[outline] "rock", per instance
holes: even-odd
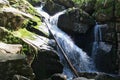
[[[0,74],[0,79],[3,80],[9,80],[7,79],[11,80],[12,80],[12,79],[14,75],[18,75],[25,76],[27,78],[29,79],[27,80],[33,80],[34,76],[33,75],[32,69],[30,67],[27,63],[25,55],[24,55],[20,53],[21,49],[22,46],[17,44],[18,45],[13,44],[15,45],[11,44],[6,44],[1,42],[0,45],[3,45],[1,46],[0,47],[0,73],[2,73],[4,74]],[[14,49],[11,48],[15,47],[14,48]]]
[[[79,77],[72,80],[96,80],[94,79],[88,79],[84,77]]]
[[[100,73],[96,72],[78,72],[78,73],[80,77],[84,77],[89,79],[93,79]]]
[[[20,25],[22,25],[24,20],[25,20],[21,13],[23,13],[13,8],[2,8],[4,9],[0,10],[1,11],[0,16],[0,26],[4,26],[8,28],[9,29],[13,30],[20,29],[18,28],[22,26]]]
[[[98,75],[95,77],[95,80],[120,80],[120,76],[117,76],[106,74],[103,73]]]
[[[82,10],[83,10],[89,14],[92,15],[94,13],[95,9],[94,8],[97,1],[98,0],[89,0],[87,1],[81,5]]]
[[[17,49],[18,50],[19,50],[21,49],[21,47],[22,44],[23,46],[22,49],[22,52],[23,52],[26,54],[28,59],[27,60],[28,64],[30,65],[32,61],[34,58],[34,56],[36,52],[35,48],[30,46],[30,45],[24,42],[20,37],[16,37],[17,33],[18,34],[17,32],[15,36],[15,34],[13,35],[14,34],[3,27],[0,27],[0,41],[3,42],[11,44],[17,44],[21,44],[21,45],[20,45],[20,47],[12,46],[11,48],[9,47],[5,47],[6,50],[10,53],[12,49],[12,53],[15,53]],[[31,58],[32,59],[29,59],[29,55]],[[21,51],[19,51],[20,53]],[[21,35],[21,34],[20,33],[20,35]],[[31,34],[31,36],[32,36],[32,35]],[[1,46],[2,46],[2,45],[1,44]],[[14,48],[15,48],[15,49],[14,50]],[[10,49],[10,50],[9,51],[9,49]],[[31,51],[28,51],[29,50]]]
[[[78,33],[78,34],[82,33],[86,33],[89,29],[95,25],[95,21],[86,13],[80,10],[81,9],[77,9],[71,8],[73,9],[70,9],[64,14],[59,17],[58,23],[58,27],[64,31],[68,33]]]
[[[36,75],[36,79],[34,80],[41,80],[49,78],[51,76],[56,73],[62,73],[63,69],[63,68],[62,64],[61,64],[58,56],[56,52],[54,51],[49,50],[45,50],[43,51],[38,53],[37,57],[35,59],[32,64],[32,66],[33,70]]]
[[[47,0],[47,2],[46,2],[44,7],[43,8],[44,12],[45,11],[50,15],[54,15],[56,13],[61,11],[65,9],[65,7],[61,5],[55,3],[51,0]]]
[[[99,72],[104,72],[112,74],[117,74],[118,67],[116,63],[116,60],[117,54],[113,54],[115,53],[113,52],[115,48],[113,47],[112,47],[110,52],[108,53],[100,48],[97,48],[95,53],[94,56],[95,54],[94,58],[95,56],[94,60],[96,68]],[[112,63],[112,67],[111,65]],[[111,67],[108,67],[109,66]]]
[[[74,4],[72,0],[46,0],[45,5],[43,8],[43,10],[47,12],[48,14],[53,15],[58,12],[59,12],[68,8],[74,7]]]
[[[0,0],[0,8],[7,6],[9,6],[9,1],[7,0]]]
[[[51,76],[51,80],[67,80],[67,79],[66,75],[62,74],[58,74],[60,73],[56,74],[58,73],[54,74]]]
[[[31,80],[23,76],[19,75],[14,75],[12,80]]]
[[[72,80],[119,80],[120,78],[120,76],[118,75],[107,74],[105,73],[93,72],[89,73],[91,72],[81,72],[80,71],[79,76],[81,76]]]
[[[74,7],[75,4],[74,3],[72,0],[53,0],[54,2],[60,5],[62,5],[66,8],[70,8]]]
[[[42,2],[46,1],[44,0],[27,0],[29,3],[36,7],[36,6],[40,6]]]
[[[14,53],[12,54],[20,53],[21,49],[22,49],[22,45],[18,44],[18,45],[11,44],[7,44],[0,42],[0,48],[4,50],[9,53]]]

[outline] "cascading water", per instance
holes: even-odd
[[[40,14],[44,17],[45,17],[45,19],[47,23],[48,26],[50,27],[51,31],[56,38],[60,45],[63,49],[71,62],[75,68],[78,72],[88,72],[95,71],[95,68],[91,58],[88,56],[87,55],[84,51],[75,45],[71,38],[64,32],[57,27],[57,24],[59,16],[65,13],[67,11],[65,10],[63,11],[58,13],[53,16],[49,16],[47,13],[42,10],[42,6],[41,8],[37,8]],[[63,56],[61,53],[62,52],[58,49],[59,54],[62,64],[63,62],[64,68],[63,73],[68,76],[68,80],[71,80],[74,75],[72,73],[68,66],[68,65]]]
[[[96,22],[96,26],[94,28],[94,38],[93,47],[92,54],[92,58],[95,59],[95,56],[99,53],[97,52],[99,48],[100,49],[106,52],[106,53],[110,52],[110,51],[112,47],[111,45],[107,44],[104,42],[103,43],[102,37],[102,33],[101,29],[103,28],[107,28],[107,25],[106,24],[102,25],[98,25]]]

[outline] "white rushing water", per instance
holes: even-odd
[[[44,16],[48,26],[49,26],[51,31],[56,38],[59,43],[66,53],[66,54],[73,65],[78,72],[91,72],[95,70],[95,68],[91,58],[83,51],[79,47],[75,45],[71,38],[64,32],[57,27],[58,20],[59,16],[65,13],[67,11],[65,10],[63,11],[58,13],[53,16],[50,16],[40,8],[37,8],[39,12],[42,16]],[[58,47],[58,50],[61,62],[63,63],[64,67],[64,68],[63,72],[66,76],[67,74],[68,80],[71,80],[74,75],[73,74],[69,68],[68,65],[60,51]]]

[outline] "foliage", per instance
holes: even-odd
[[[82,5],[84,3],[88,2],[90,0],[73,0],[73,2],[78,3],[76,4]]]

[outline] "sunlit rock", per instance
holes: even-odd
[[[0,0],[0,8],[7,6],[9,6],[9,1],[7,0]]]
[[[3,26],[9,28],[7,29],[15,30],[20,28],[18,27],[22,27],[20,26],[24,23],[23,22],[25,19],[22,15],[21,13],[23,13],[13,8],[4,8],[0,10],[1,11],[0,16],[0,26]]]
[[[28,64],[27,65],[26,56],[22,54],[21,55],[22,45],[18,44],[7,44],[0,42],[0,46],[1,44],[0,49],[0,72],[4,74],[0,74],[0,79],[3,80],[8,80],[8,79],[12,80],[13,76],[17,74],[18,75],[24,76],[25,77],[31,80],[33,80],[34,76],[32,70]]]

